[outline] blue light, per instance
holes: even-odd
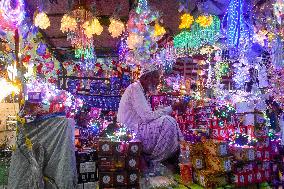
[[[243,4],[244,6],[244,0],[230,0],[230,3],[228,8],[227,17],[227,42],[230,47],[239,47],[241,43],[242,44],[246,44],[246,42],[251,42],[252,40],[252,29],[246,21],[244,17]],[[250,8],[248,10],[250,13]]]

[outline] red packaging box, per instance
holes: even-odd
[[[128,171],[127,179],[128,185],[139,185],[140,176],[140,172],[138,171],[130,171],[129,173]]]
[[[114,175],[114,185],[117,186],[126,186],[127,184],[127,176],[128,176],[126,171],[121,171],[123,172],[116,172]]]
[[[114,186],[114,173],[112,172],[100,172],[99,175],[99,182],[100,188],[110,187]]]
[[[256,183],[260,183],[264,182],[265,178],[264,180],[264,171],[260,170],[258,170],[254,173],[255,177],[255,181]]]
[[[142,146],[141,142],[137,141],[130,141],[128,147],[128,152],[130,156],[140,156],[140,154],[142,150]]]
[[[109,156],[113,154],[114,148],[114,143],[110,141],[106,140],[100,140],[99,143],[99,155],[104,156]]]
[[[138,157],[130,156],[126,158],[126,166],[127,170],[139,170],[140,168],[140,158]]]

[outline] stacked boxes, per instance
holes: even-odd
[[[206,141],[193,144],[188,144],[190,151],[190,159],[193,169],[193,181],[206,188],[216,188],[220,186],[225,186],[228,182],[227,173],[231,171],[232,167],[232,159],[228,155],[228,147],[226,143],[221,142],[217,142],[213,140],[206,140]]]
[[[115,142],[108,140],[99,140],[99,154],[98,158],[99,182],[100,188],[126,188],[124,189],[131,188],[139,188],[140,172],[140,163],[141,143],[137,141],[133,142]]]
[[[97,152],[92,150],[88,150],[90,151],[80,152],[76,152],[76,158],[78,174],[78,189],[91,189],[96,188],[96,187],[98,184],[98,179],[97,160]]]

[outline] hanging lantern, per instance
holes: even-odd
[[[110,20],[110,24],[108,30],[111,34],[112,37],[114,38],[118,37],[125,31],[125,27],[123,23],[124,22],[122,22],[119,20],[111,18]]]
[[[38,27],[42,29],[46,29],[50,26],[50,22],[49,18],[46,14],[45,12],[41,12],[39,13],[35,16],[34,23],[36,27]]]
[[[165,28],[160,25],[159,24],[157,21],[154,27],[154,35],[155,37],[162,36],[166,33],[166,30],[164,29]]]
[[[69,16],[66,14],[65,14],[62,19],[61,22],[61,27],[60,29],[63,33],[71,31],[75,31],[77,27],[77,23],[75,19],[76,18],[73,18]]]
[[[186,13],[182,15],[180,19],[181,19],[181,24],[179,25],[179,29],[189,29],[193,23],[194,21],[193,15],[192,17],[190,14]]]

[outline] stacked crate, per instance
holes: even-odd
[[[98,179],[97,160],[98,156],[97,155],[97,151],[93,150],[87,150],[83,152],[76,152],[77,171],[78,173],[78,182],[77,189],[94,189],[97,187],[98,183]]]
[[[99,143],[98,169],[99,173],[99,183],[100,189],[108,188],[135,189],[139,189],[140,171],[140,160],[141,146],[141,142],[137,141],[129,142],[116,142],[108,140],[100,140]]]

